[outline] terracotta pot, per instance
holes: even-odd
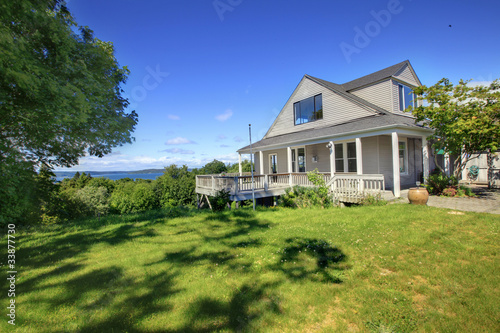
[[[410,203],[411,204],[422,205],[426,205],[426,204],[428,200],[429,196],[428,192],[426,188],[410,188],[408,194],[408,199]]]

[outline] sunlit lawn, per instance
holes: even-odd
[[[216,214],[208,212],[185,211],[175,217],[175,211],[159,211],[120,217],[112,216],[100,220],[89,220],[65,226],[44,227],[17,235],[16,331],[29,332],[353,332],[500,332],[499,215],[468,213],[459,215],[435,208],[406,205],[391,205],[383,207],[360,207],[324,210],[263,209],[255,213],[247,209]],[[3,277],[1,298],[3,311],[0,331],[7,331],[7,281]],[[6,276],[6,249],[0,261]],[[6,238],[2,237],[0,247],[7,249]]]

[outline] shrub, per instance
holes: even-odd
[[[78,202],[79,200],[81,212],[83,216],[88,216],[92,215],[96,216],[101,215],[106,215],[109,211],[109,194],[107,188],[102,186],[100,187],[87,186],[83,188],[76,191],[75,198]]]
[[[436,195],[442,194],[445,189],[451,186],[455,186],[458,184],[458,180],[453,176],[449,177],[441,173],[435,173],[430,175],[427,179],[427,184],[425,185],[429,193]]]
[[[214,197],[210,198],[210,202],[212,207],[213,212],[219,212],[224,210],[227,206],[230,200],[230,196],[229,191],[223,190],[219,190]]]
[[[457,195],[457,188],[452,186],[450,186],[448,187],[442,191],[442,193],[444,196],[453,197]]]
[[[367,206],[382,206],[387,205],[387,201],[382,199],[380,194],[375,195],[371,195],[369,194],[364,196],[360,203],[360,205]]]
[[[157,194],[153,183],[128,181],[127,182],[123,182],[117,185],[111,197],[110,205],[113,210],[118,213],[123,214],[138,212],[159,208],[160,206]]]

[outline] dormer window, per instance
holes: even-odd
[[[417,102],[416,96],[411,88],[405,85],[401,84],[399,84],[399,107],[400,111],[404,111],[410,106],[414,107],[413,108],[417,107],[416,101]]]
[[[323,117],[322,95],[320,94],[313,97],[308,98],[295,103],[294,104],[294,115],[295,125],[298,125],[324,118]]]

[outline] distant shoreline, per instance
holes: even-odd
[[[87,174],[96,175],[102,175],[125,174],[154,174],[163,173],[165,169],[144,169],[146,170],[129,171],[54,171],[54,174],[58,177],[72,177],[78,172],[81,174],[83,173]]]

